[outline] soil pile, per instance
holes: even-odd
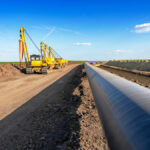
[[[25,68],[26,68],[26,64],[24,63],[22,64],[18,63],[14,65],[17,69],[21,70]]]
[[[20,71],[21,70],[19,70],[16,68],[14,68],[16,67],[11,64],[3,64],[1,65],[0,66],[0,77],[5,77],[18,76],[22,74]]]
[[[70,138],[69,142],[67,144],[71,147],[67,147],[67,149],[79,149],[88,150],[109,150],[108,144],[105,136],[103,130],[101,122],[97,111],[95,102],[91,91],[87,77],[88,76],[85,76],[81,78],[81,84],[74,90],[73,94],[81,98],[81,103],[77,110],[78,118],[78,120],[80,124],[80,131],[77,131],[77,129],[75,126],[71,127],[75,129],[74,130],[71,135]],[[75,147],[74,148],[75,144],[73,143],[77,143],[77,141],[79,141],[79,148]],[[78,140],[76,137],[78,135],[79,134]]]

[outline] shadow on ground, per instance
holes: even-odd
[[[80,87],[81,79],[84,75],[82,71],[83,66],[80,65],[58,80],[50,86],[45,89],[37,95],[35,96],[26,103],[17,109],[4,119],[0,121],[0,149],[7,150],[7,149],[12,150],[24,150],[22,149],[29,150],[42,150],[73,149],[77,149],[80,147],[79,142],[79,138],[80,126],[79,122],[80,116],[77,115],[76,111],[80,105],[81,101],[80,97],[73,93],[75,88],[79,87],[80,94],[82,95],[82,88]]]

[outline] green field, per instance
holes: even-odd
[[[16,64],[20,62],[18,62],[0,62],[0,64]],[[23,62],[20,63],[23,64]]]

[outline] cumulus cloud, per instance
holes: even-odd
[[[134,27],[134,31],[137,33],[143,33],[150,32],[150,23],[146,23],[138,25],[137,25]]]
[[[72,45],[81,46],[91,46],[93,44],[89,42],[85,43],[75,43]]]

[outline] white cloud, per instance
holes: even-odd
[[[117,50],[113,50],[113,53],[118,54],[125,54],[133,52],[130,50],[128,50],[117,49],[115,49]]]
[[[150,32],[150,23],[143,23],[145,24],[136,25],[134,28],[134,32],[139,33],[141,33]]]
[[[72,45],[81,46],[91,46],[93,44],[89,42],[87,43],[75,43]]]

